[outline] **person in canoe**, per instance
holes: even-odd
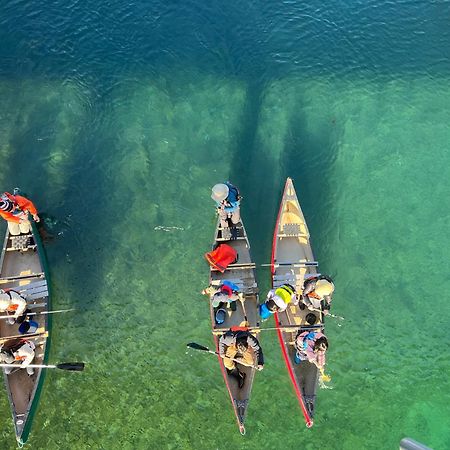
[[[25,317],[26,308],[27,306],[26,299],[19,293],[11,289],[5,290],[0,289],[0,313],[5,313],[12,316],[8,320],[9,324],[13,324],[17,322],[21,323]]]
[[[302,302],[300,307],[303,309],[307,308],[312,311],[315,310],[320,311],[325,315],[329,314],[331,306],[332,295],[334,291],[334,284],[331,278],[327,276],[322,275],[306,279],[304,283],[301,298]]]
[[[212,193],[211,197],[216,204],[217,211],[220,218],[220,224],[222,228],[233,228],[240,220],[240,203],[241,197],[238,188],[233,185],[228,181],[227,182],[214,185],[212,189]]]
[[[2,363],[17,365],[17,368],[26,369],[29,376],[34,375],[34,369],[29,367],[35,356],[35,344],[31,341],[23,339],[13,339],[0,345],[0,359]],[[6,374],[10,374],[16,368],[10,367],[4,368]]]
[[[0,197],[0,215],[7,221],[9,233],[12,235],[29,234],[31,231],[31,224],[29,221],[29,214],[31,214],[35,223],[40,221],[35,205],[31,201],[24,197],[19,195],[13,195],[5,191]]]
[[[326,362],[325,354],[328,348],[328,340],[324,334],[320,332],[312,331],[310,332],[306,331],[298,334],[295,340],[296,355],[294,360],[297,365],[302,361],[308,361],[316,366],[318,369],[323,370]]]
[[[265,302],[259,306],[259,312],[262,319],[265,320],[269,318],[271,314],[277,312],[281,312],[285,311],[290,303],[297,305],[298,303],[298,298],[294,287],[288,284],[285,284],[277,288],[272,289],[268,292]]]
[[[262,349],[257,339],[247,331],[240,330],[236,331],[229,330],[220,337],[219,342],[219,354],[223,359],[224,365],[229,375],[237,378],[239,388],[242,388],[245,382],[245,373],[240,371],[236,364],[241,364],[247,366],[255,366],[254,358],[256,359],[257,369],[262,370],[264,366],[264,359]]]
[[[223,280],[218,287],[210,285],[210,286],[202,291],[202,295],[209,295],[212,306],[215,310],[216,314],[215,318],[218,325],[222,324],[225,320],[226,314],[226,309],[223,308],[228,306],[232,312],[237,310],[236,301],[240,299],[243,294],[239,291],[239,287],[230,281],[226,280]]]

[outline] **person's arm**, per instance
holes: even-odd
[[[20,317],[24,312],[26,309],[27,304],[25,299],[18,293],[14,291],[10,291],[11,299],[14,304],[17,305],[15,312],[13,317],[16,318]]]
[[[228,335],[229,331],[220,337],[219,342],[219,354],[221,357],[225,357],[227,348],[232,344],[233,344],[234,339],[233,335],[229,334]]]
[[[40,221],[37,210],[34,204],[28,199],[22,196],[16,194],[15,198],[17,202],[22,210],[27,211],[32,215],[34,220],[38,223]]]
[[[261,371],[264,365],[264,358],[262,349],[257,339],[253,336],[249,334],[247,338],[247,342],[248,344],[252,349],[255,354],[257,361],[258,369]]]
[[[21,367],[25,368],[26,367],[33,361],[35,354],[35,345],[31,342],[25,342],[18,350],[16,354],[16,360],[20,360],[21,362]]]
[[[21,219],[17,216],[15,216],[9,212],[4,211],[0,210],[0,216],[4,219],[8,221],[16,223],[20,223]]]

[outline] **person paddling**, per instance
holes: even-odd
[[[304,283],[301,298],[302,301],[301,305],[301,309],[305,309],[306,306],[310,310],[316,310],[321,311],[325,315],[329,314],[329,311],[331,307],[332,295],[335,288],[334,284],[331,278],[327,276],[322,275],[306,279]]]
[[[40,221],[36,207],[29,199],[19,195],[13,195],[5,191],[0,197],[0,214],[7,222],[10,234],[16,236],[21,234],[29,234],[31,231],[31,224],[29,220],[29,214],[31,214],[35,223]]]
[[[318,369],[323,370],[326,362],[325,354],[329,345],[328,340],[324,334],[320,332],[310,331],[312,332],[305,331],[305,332],[298,334],[295,340],[296,355],[295,356],[294,361],[297,365],[302,361],[308,361],[316,366]]]
[[[264,359],[262,349],[257,339],[247,331],[242,330],[236,331],[229,330],[220,337],[219,342],[219,355],[224,358],[223,361],[229,375],[237,378],[239,388],[243,388],[245,381],[246,374],[240,371],[236,364],[241,364],[245,366],[255,366],[254,357],[256,360],[258,370],[262,370],[264,366]]]
[[[34,359],[35,353],[35,344],[31,341],[23,339],[15,339],[6,342],[0,345],[0,359],[2,363],[13,364],[17,365],[17,368],[26,369],[29,376],[34,375],[34,368],[28,367]],[[14,367],[7,367],[3,369],[8,376],[14,370]]]
[[[240,203],[241,197],[238,188],[236,187],[228,181],[224,183],[220,183],[213,186],[211,198],[215,201],[218,214],[220,218],[220,224],[222,228],[230,228],[237,224],[240,220]]]

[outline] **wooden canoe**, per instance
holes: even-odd
[[[26,236],[11,236],[7,229],[0,262],[0,289],[12,289],[21,293],[27,299],[27,307],[33,312],[49,311],[49,301],[48,280],[46,264],[40,237],[34,222],[32,222],[32,233]],[[4,374],[5,385],[12,411],[13,422],[18,445],[21,446],[26,442],[39,400],[40,392],[44,379],[45,370],[35,367],[33,376],[28,376],[26,369],[16,369],[8,375]],[[27,334],[21,335],[25,338],[32,340],[36,346],[34,359],[32,364],[46,364],[49,346],[49,338],[50,318],[48,314],[41,315],[37,314],[30,317],[33,322],[38,322],[38,330],[27,338]],[[11,336],[19,335],[18,324],[10,325],[6,319],[0,319],[0,339]]]
[[[246,314],[252,334],[258,339],[259,328],[258,301],[258,290],[255,273],[255,264],[251,261],[250,246],[244,226],[241,220],[236,226],[237,232],[237,238],[233,240],[228,240],[226,234],[230,229],[221,230],[219,220],[216,228],[213,248],[222,243],[228,244],[238,252],[238,261],[228,266],[224,273],[212,268],[210,272],[210,285],[217,286],[224,280],[228,280],[239,286],[241,292],[245,293],[244,305]],[[238,364],[239,370],[247,375],[243,386],[240,390],[236,379],[229,376],[223,362],[222,358],[218,357],[222,372],[241,434],[245,434],[245,428],[244,424],[256,369]],[[216,325],[215,312],[210,299],[210,310],[213,334],[217,353],[219,349],[219,339],[221,335],[232,327],[239,326],[245,321],[243,308],[240,301],[236,301],[236,312],[228,308],[224,324]]]
[[[287,178],[276,222],[273,239],[271,266],[272,274],[272,287],[275,288],[287,283],[295,287],[297,292],[301,292],[304,279],[317,274],[317,263],[315,262],[311,246],[309,232],[291,179]],[[279,340],[284,360],[308,428],[312,426],[314,413],[319,374],[317,367],[308,361],[303,361],[299,364],[295,364],[294,359],[296,353],[294,342],[299,330],[304,331],[310,328],[323,332],[323,316],[319,313],[315,313],[317,321],[314,327],[309,327],[305,319],[306,315],[311,312],[307,309],[301,310],[299,306],[290,304],[284,312],[275,313],[275,321]]]

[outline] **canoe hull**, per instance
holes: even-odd
[[[287,283],[295,287],[297,292],[301,291],[305,279],[317,274],[317,268],[311,246],[309,232],[292,181],[289,177],[286,182],[273,236],[271,270],[272,268],[272,287],[275,288]],[[316,366],[306,361],[296,364],[294,360],[296,352],[294,342],[298,332],[308,329],[308,324],[305,318],[311,312],[307,309],[302,310],[299,305],[290,304],[284,312],[275,313],[275,321],[277,329],[277,333],[284,360],[307,426],[312,427],[315,408],[315,403],[319,377],[319,372]],[[316,317],[315,329],[323,330],[323,316],[319,313],[314,313]]]
[[[6,232],[0,263],[0,289],[12,289],[18,291],[27,298],[27,307],[33,312],[41,312],[48,311],[50,307],[50,302],[48,272],[41,240],[34,222],[32,222],[32,234],[27,241],[30,248],[15,249],[14,238]],[[38,405],[41,390],[45,375],[45,370],[37,368],[32,376],[28,376],[27,371],[23,369],[14,370],[8,375],[4,374],[4,380],[10,403],[17,443],[21,445],[26,442],[30,431],[34,415]],[[46,364],[48,355],[49,346],[50,315],[34,315],[31,320],[38,323],[37,337],[30,337],[36,346],[33,364]],[[0,338],[19,335],[18,324],[10,325],[7,320],[1,319],[0,324]]]
[[[252,333],[256,338],[259,330],[258,301],[258,290],[255,273],[255,267],[250,255],[250,246],[243,223],[240,221],[236,226],[239,235],[236,240],[228,240],[223,237],[219,221],[216,227],[213,249],[217,245],[224,243],[234,248],[238,254],[238,261],[228,266],[224,273],[210,268],[210,284],[218,286],[224,280],[231,281],[239,286],[245,295],[244,305],[245,313],[240,301],[236,301],[236,310],[232,312],[231,308],[226,308],[226,318],[223,324],[217,325],[215,319],[216,310],[213,308],[210,299],[210,311],[212,330],[217,353],[219,349],[219,340],[221,335],[232,327],[242,326],[246,316]],[[255,368],[238,365],[240,371],[246,374],[244,386],[240,389],[235,378],[229,376],[223,362],[223,358],[218,357],[222,373],[241,434],[245,434],[245,420],[255,373]]]

